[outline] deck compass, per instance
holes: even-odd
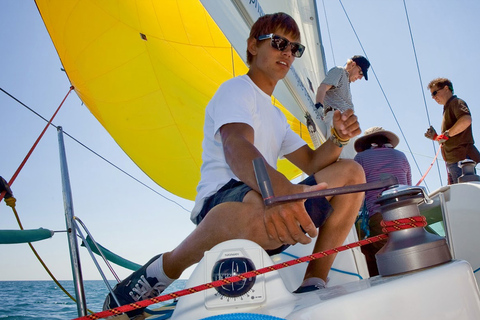
[[[206,266],[206,278],[212,281],[221,280],[263,267],[263,258],[262,251],[257,247],[247,247],[227,248],[219,251],[209,252],[205,253]],[[227,282],[223,285],[206,291],[205,296],[205,304],[207,308],[216,308],[237,306],[259,304],[265,301],[265,285],[264,276],[261,275],[235,282]]]

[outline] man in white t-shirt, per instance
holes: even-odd
[[[278,81],[285,77],[296,57],[301,57],[305,47],[300,44],[300,32],[293,18],[284,13],[264,15],[253,25],[247,44],[247,58],[250,68],[247,74],[227,81],[218,90],[206,108],[201,175],[196,202],[191,218],[198,226],[181,244],[171,251],[152,258],[149,262],[115,287],[114,291],[120,303],[128,303],[158,295],[188,267],[199,261],[205,252],[220,242],[232,239],[246,239],[256,242],[271,254],[297,243],[307,244],[318,234],[317,228],[322,226],[314,247],[316,252],[333,248],[342,244],[351,229],[363,200],[363,193],[347,194],[332,197],[293,202],[266,207],[259,190],[254,172],[252,161],[260,156],[265,160],[275,196],[279,196],[362,183],[366,182],[364,172],[360,165],[352,160],[337,161],[342,145],[361,132],[356,117],[351,110],[341,114],[338,110],[332,119],[336,134],[316,150],[312,150],[301,138],[290,129],[285,117],[271,102],[271,96]],[[329,256],[309,263],[304,281],[297,292],[303,292],[323,287],[335,256]],[[294,184],[276,169],[277,160],[283,156],[311,176],[302,183]],[[117,306],[109,293],[104,308]]]

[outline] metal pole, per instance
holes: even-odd
[[[61,126],[57,127],[59,145],[60,161],[62,180],[64,203],[66,224],[68,233],[68,241],[70,252],[71,264],[75,290],[77,305],[77,311],[79,317],[87,315],[87,311],[85,295],[83,284],[83,279],[78,249],[78,245],[76,235],[76,228],[73,219],[73,205],[71,189],[66,158],[65,147],[63,137],[63,131]]]

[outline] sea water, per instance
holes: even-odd
[[[78,317],[76,302],[66,295],[56,283],[52,281],[0,281],[0,319],[16,320],[39,319],[72,319]],[[103,301],[108,292],[107,288],[103,281],[99,280],[84,281],[85,297],[88,309],[94,312],[98,312],[102,310]],[[183,289],[187,280],[177,280],[164,292],[171,292]],[[59,281],[62,286],[73,296],[75,296],[75,291],[73,281]],[[113,287],[114,282],[110,282]]]

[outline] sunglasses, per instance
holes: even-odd
[[[272,34],[263,35],[259,36],[258,39],[260,41],[268,39],[271,39],[271,46],[276,49],[283,52],[284,51],[290,46],[292,54],[296,57],[299,58],[302,56],[305,50],[305,46],[299,43],[295,42],[291,42],[287,39],[283,37],[270,33]]]
[[[443,89],[442,87],[442,89],[438,89],[432,92],[431,95],[433,97],[435,97],[439,92],[439,91]]]

